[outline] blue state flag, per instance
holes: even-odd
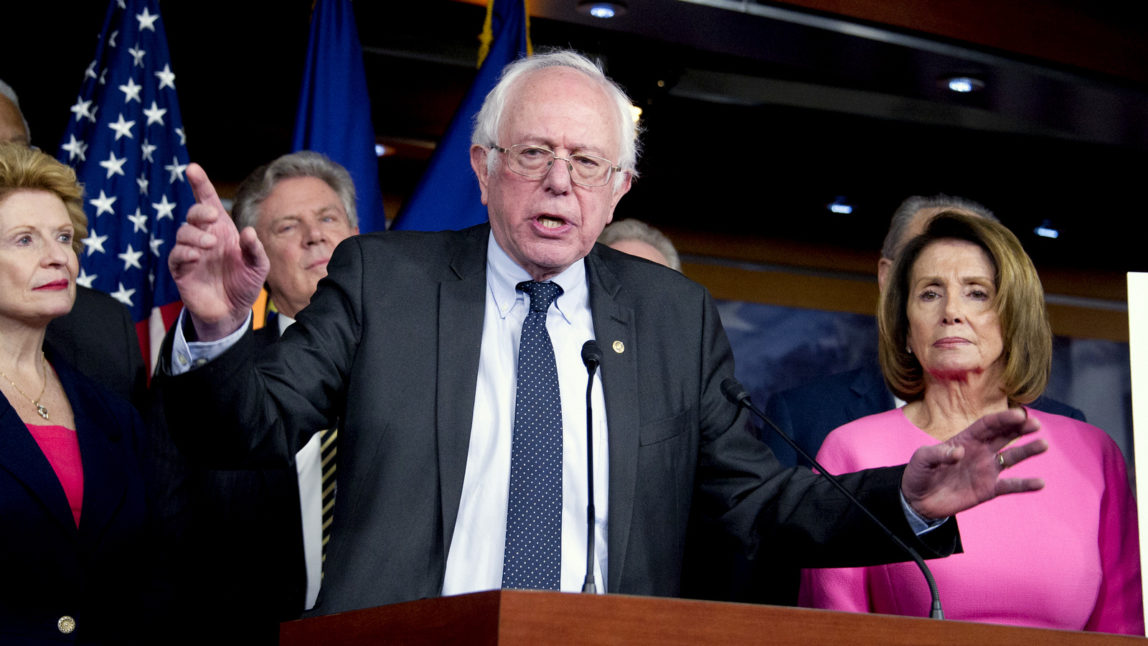
[[[360,43],[350,0],[318,0],[315,4],[311,21],[310,39],[293,140],[293,151],[311,150],[323,153],[346,168],[353,178],[360,231],[364,233],[384,229],[386,224],[378,174],[378,166],[368,90]]]
[[[85,240],[78,283],[110,294],[130,309],[145,353],[154,362],[162,337],[181,307],[180,296],[168,269],[167,259],[177,231],[194,199],[184,173],[189,162],[171,62],[157,0],[113,0],[109,5],[93,60],[86,70],[57,157],[74,168],[85,189],[84,205],[89,231]]]
[[[481,108],[484,98],[496,84],[504,66],[529,53],[528,21],[524,0],[491,0],[488,4],[487,25],[484,29],[484,36],[493,38],[473,84],[453,118],[430,161],[421,181],[403,207],[392,228],[427,231],[461,229],[487,221],[487,209],[481,204],[478,184],[470,165],[469,150],[474,117]]]

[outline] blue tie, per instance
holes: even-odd
[[[523,282],[516,286],[530,297],[530,310],[524,321],[519,348],[516,403],[513,428],[509,494],[502,584],[504,588],[557,590],[560,584],[562,484],[562,413],[554,351],[546,326],[547,310],[563,290],[555,283]]]

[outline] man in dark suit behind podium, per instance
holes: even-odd
[[[236,231],[200,167],[186,171],[198,197],[170,259],[187,311],[165,347],[167,394],[175,432],[190,451],[219,462],[284,461],[322,426],[340,422],[339,498],[318,612],[323,613],[506,586],[522,553],[511,550],[511,511],[528,492],[510,491],[519,476],[513,443],[522,441],[515,420],[543,400],[516,397],[515,380],[540,357],[519,350],[519,329],[541,355],[536,321],[542,318],[554,365],[540,390],[561,392],[560,425],[541,424],[546,443],[561,441],[559,496],[531,502],[561,505],[561,527],[537,527],[539,540],[521,543],[556,589],[578,590],[586,562],[585,371],[576,353],[586,339],[597,338],[604,350],[594,401],[595,571],[600,591],[679,596],[693,528],[704,528],[751,557],[768,550],[783,550],[811,566],[904,558],[820,477],[801,469],[783,470],[747,427],[747,416],[723,396],[720,385],[733,374],[733,357],[708,292],[674,271],[593,244],[631,183],[636,159],[636,133],[627,97],[589,61],[567,51],[512,63],[476,119],[471,158],[491,223],[458,232],[368,234],[340,244],[311,303],[268,354],[256,358],[246,320],[267,269],[265,254],[252,230]],[[1005,444],[1038,426],[1013,411],[979,420],[952,443],[920,449],[908,466],[868,471],[844,479],[897,533],[931,556],[957,549],[954,522],[945,521],[921,538],[918,529],[997,495],[1040,488],[1041,481],[999,478],[1000,469],[1044,450],[1042,442]],[[551,308],[538,303],[544,292],[558,297]],[[702,163],[702,157],[686,155],[680,163]]]

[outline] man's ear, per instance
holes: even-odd
[[[891,270],[893,265],[893,261],[887,258],[879,258],[877,275],[879,287],[879,291],[883,293],[884,290]]]
[[[476,175],[480,188],[481,203],[486,206],[488,202],[488,180],[489,176],[487,168],[487,155],[489,152],[488,148],[476,144],[471,146],[470,153],[470,158],[472,169]]]

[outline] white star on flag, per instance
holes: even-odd
[[[147,226],[148,216],[142,213],[138,206],[135,213],[127,216],[128,220],[133,223],[133,233],[142,232],[147,233]]]
[[[164,218],[173,219],[173,210],[177,203],[169,203],[166,194],[162,194],[160,203],[153,203],[152,206],[156,209],[157,213],[156,217],[157,221]]]
[[[162,239],[156,238],[153,236],[149,238],[149,246],[153,254],[158,258],[161,254],[160,247],[166,242]]]
[[[142,194],[148,194],[148,189],[149,181],[145,175],[141,175],[136,181],[139,188],[139,192]]]
[[[169,183],[175,183],[177,180],[184,181],[184,172],[188,165],[180,165],[178,158],[173,156],[173,160],[172,164],[164,166],[165,170],[169,171],[170,175]]]
[[[76,279],[76,283],[87,288],[92,289],[92,283],[98,275],[93,274],[89,275],[82,267],[79,274]]]
[[[175,78],[175,74],[171,72],[169,64],[165,64],[163,69],[154,73],[159,80],[159,84],[158,89],[162,90],[165,87],[170,87],[171,89],[175,89],[174,82]]]
[[[135,125],[135,121],[125,121],[122,112],[115,123],[108,124],[108,127],[116,133],[115,140],[118,141],[123,135],[129,138],[134,138],[131,132],[131,128]]]
[[[75,115],[77,122],[83,118],[91,116],[90,108],[92,101],[83,101],[82,97],[77,99],[77,103],[71,107],[71,110]]]
[[[133,65],[134,66],[144,67],[143,59],[146,54],[146,50],[141,49],[134,47],[133,48],[129,48],[129,52],[132,56],[134,60]]]
[[[146,161],[155,163],[152,157],[152,153],[158,148],[155,146],[150,144],[146,139],[141,145],[141,152],[142,156]],[[146,192],[146,185],[143,191]]]
[[[147,118],[147,126],[157,123],[163,126],[164,124],[163,117],[167,110],[158,107],[156,102],[152,101],[151,107],[142,111]]]
[[[117,254],[117,257],[124,261],[124,271],[126,272],[129,268],[133,267],[137,269],[143,269],[140,264],[139,260],[143,253],[142,251],[135,251],[129,242],[124,253]]]
[[[107,240],[108,236],[106,235],[101,236],[91,232],[82,242],[86,248],[88,257],[94,252],[105,253],[103,242]]]
[[[88,147],[88,145],[84,142],[76,139],[74,135],[70,135],[70,139],[69,142],[61,146],[61,149],[69,153],[69,161],[74,160],[77,156],[82,161],[86,161],[85,153]]]
[[[159,18],[159,14],[151,15],[147,7],[145,7],[142,13],[136,15],[136,18],[139,22],[139,31],[150,30],[155,31],[154,25],[155,21]]]
[[[107,196],[102,188],[98,198],[90,199],[88,202],[97,208],[96,215],[97,218],[105,212],[114,215],[114,212],[112,208],[113,203],[119,198],[115,196]]]
[[[110,294],[111,296],[125,305],[130,308],[133,304],[131,300],[132,295],[135,293],[136,289],[126,289],[121,281],[119,284],[118,290]]]
[[[99,165],[107,170],[107,177],[104,179],[109,179],[114,175],[124,175],[122,167],[127,160],[127,158],[116,158],[114,151],[109,151],[109,157],[107,160],[99,162]]]
[[[125,94],[125,104],[134,100],[138,102],[140,101],[139,93],[143,86],[136,84],[133,78],[129,78],[127,83],[117,87]]]

